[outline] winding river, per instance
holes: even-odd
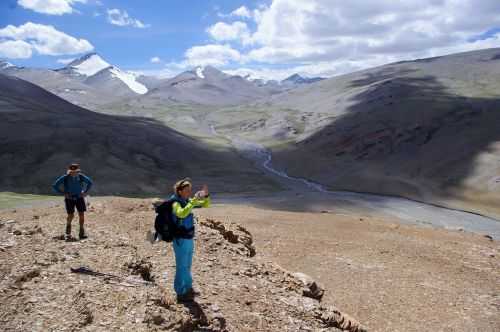
[[[343,191],[331,191],[322,185],[303,178],[290,176],[284,171],[274,168],[272,164],[272,155],[271,151],[258,143],[250,142],[235,136],[220,135],[212,124],[211,129],[212,134],[226,139],[231,142],[232,146],[241,153],[241,155],[253,162],[261,169],[277,180],[281,184],[292,191],[301,193],[310,192],[321,194],[322,198],[334,202],[342,202],[350,208],[341,209],[348,213],[360,210],[386,215],[397,218],[400,222],[408,224],[427,225],[449,229],[462,230],[491,236],[497,240],[500,239],[500,221],[491,218],[468,212],[423,203],[404,198],[398,197]]]

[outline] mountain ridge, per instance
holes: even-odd
[[[100,183],[94,188],[97,194],[148,194],[165,191],[165,183],[173,183],[178,179],[193,173],[216,190],[231,192],[236,191],[251,192],[259,189],[272,190],[276,185],[267,179],[261,177],[260,173],[234,152],[224,148],[214,149],[203,142],[174,130],[153,119],[109,115],[93,112],[76,106],[33,84],[18,78],[0,74],[0,100],[3,106],[0,115],[0,135],[2,142],[0,149],[0,191],[9,191],[35,193],[52,193],[49,182],[63,172],[68,163],[76,160]],[[233,181],[220,182],[220,177],[213,174],[222,174]]]

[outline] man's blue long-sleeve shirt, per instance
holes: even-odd
[[[81,192],[87,193],[92,186],[92,182],[90,178],[82,174],[79,174],[75,176],[68,175],[64,175],[58,178],[53,185],[54,191],[60,194],[70,194],[73,198],[77,198],[81,197]],[[63,187],[61,190],[61,186]]]

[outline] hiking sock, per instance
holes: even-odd
[[[71,223],[67,223],[66,228],[66,233],[65,231],[66,236],[71,236]]]

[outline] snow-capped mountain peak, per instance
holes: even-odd
[[[226,78],[230,76],[223,72],[212,66],[208,65],[209,66],[198,66],[187,72],[188,73],[196,75],[197,78],[204,79],[209,79],[209,80]]]
[[[108,69],[110,70],[111,76],[120,80],[125,84],[133,91],[138,94],[144,94],[148,92],[148,90],[146,86],[136,80],[136,75],[132,73],[123,71],[120,69],[116,67],[112,67]]]
[[[204,68],[202,67],[197,67],[196,70],[196,74],[199,78],[203,79],[205,78],[204,73]]]
[[[91,76],[104,69],[111,66],[111,65],[104,60],[96,53],[91,53],[82,57],[71,62],[67,67],[71,69],[81,75]]]
[[[60,72],[67,73],[71,75],[81,76],[86,84],[103,89],[109,88],[112,81],[118,80],[127,86],[128,89],[138,94],[144,94],[148,92],[148,89],[141,83],[136,80],[136,76],[132,73],[120,69],[107,62],[100,56],[96,53],[89,53],[73,61],[63,68]]]
[[[12,67],[16,67],[16,66],[6,61],[4,61],[0,60],[0,69],[4,69]]]

